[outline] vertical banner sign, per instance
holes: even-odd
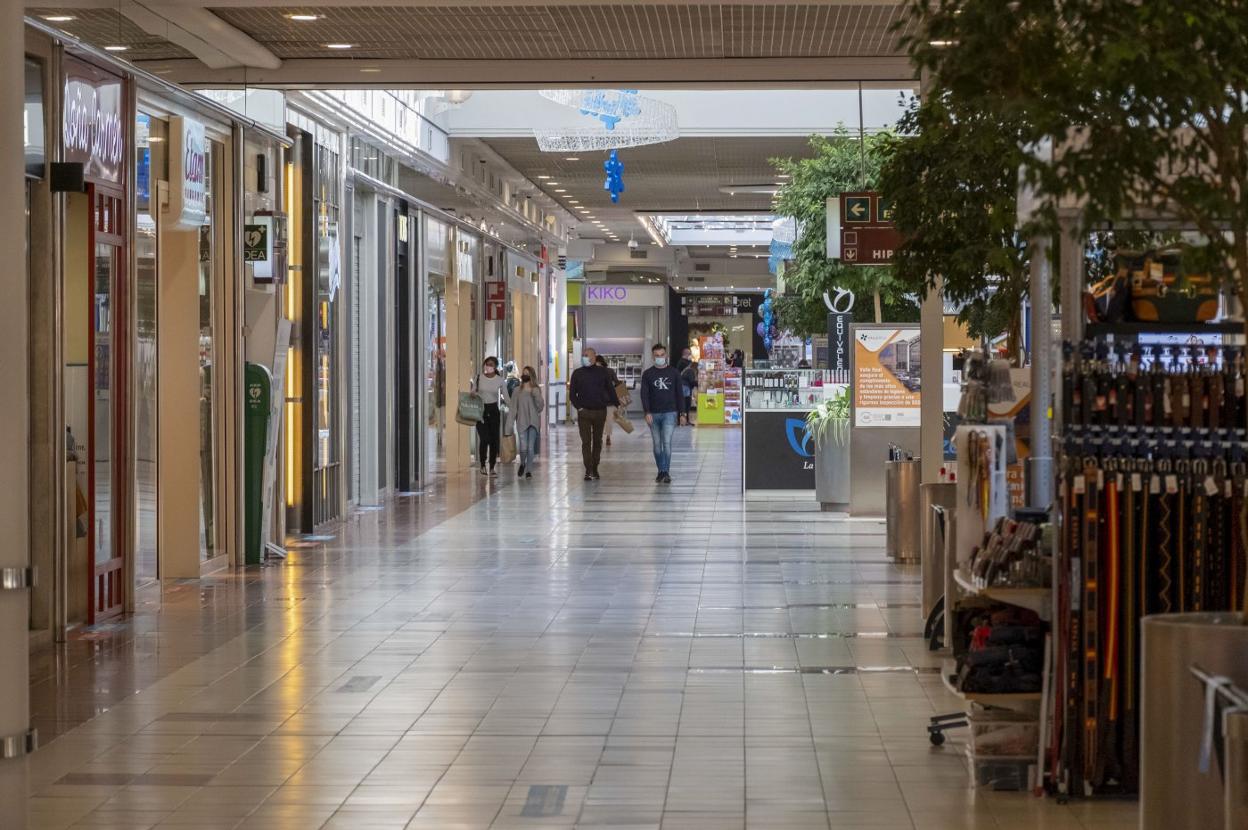
[[[828,293],[824,292],[824,302],[829,311],[828,320],[828,369],[839,372],[848,372],[850,368],[850,327],[852,323],[852,311],[855,300],[855,294],[847,289],[835,288],[836,298],[830,297]]]
[[[65,78],[63,108],[62,135],[64,146],[63,161],[83,163],[86,179],[122,184],[124,170],[124,145],[122,80],[116,76],[71,58],[66,58],[64,64]]]
[[[208,149],[204,125],[196,120],[180,116],[173,116],[170,120],[169,191],[169,213],[175,226],[182,229],[198,228],[207,222],[207,179]]]
[[[920,427],[920,330],[916,328],[858,328],[855,337],[853,392],[854,397],[855,427]]]
[[[488,281],[486,285],[487,296],[486,301],[486,321],[503,321],[506,316],[506,283],[501,281]]]
[[[893,205],[891,200],[873,191],[842,193],[839,200],[840,220],[840,249],[842,263],[849,265],[886,265],[891,263],[900,239],[893,223]]]

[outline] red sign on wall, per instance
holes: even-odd
[[[493,302],[497,301],[501,302],[505,302],[506,296],[506,284],[501,281],[491,281],[486,283],[486,294],[487,300]]]
[[[501,321],[505,319],[506,303],[503,301],[487,300],[487,308],[486,321]]]

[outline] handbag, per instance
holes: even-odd
[[[1089,321],[1094,322],[1116,323],[1124,320],[1128,315],[1131,292],[1131,274],[1143,267],[1144,258],[1137,254],[1117,254],[1114,259],[1114,270],[1102,279],[1090,286],[1084,294],[1085,311]]]
[[[456,412],[456,422],[466,426],[474,426],[484,420],[484,402],[480,395],[474,392],[460,392]]]
[[[1149,252],[1143,259],[1142,266],[1131,271],[1130,297],[1133,315],[1138,321],[1183,323],[1206,322],[1216,317],[1219,307],[1219,294],[1217,282],[1210,273],[1190,273],[1185,266],[1183,252],[1177,249]]]
[[[617,409],[614,416],[615,421],[620,428],[626,433],[631,434],[634,430],[634,426],[630,419],[629,419]]]
[[[502,436],[500,445],[499,456],[499,461],[503,464],[509,464],[513,462],[517,455],[517,443],[515,434]]]

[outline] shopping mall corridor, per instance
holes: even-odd
[[[883,553],[883,524],[821,514],[806,497],[745,501],[740,493],[739,431],[679,429],[672,486],[656,486],[645,427],[629,437],[617,431],[599,482],[581,482],[575,433],[556,429],[552,451],[532,480],[464,478],[453,509],[404,505],[359,514],[323,539],[305,541],[283,566],[165,587],[147,600],[162,605],[92,641],[94,674],[43,672],[35,680],[36,707],[63,733],[29,759],[32,828],[425,828],[439,830],[482,828],[855,828],[1108,830],[1135,827],[1135,805],[1108,803],[1059,806],[1051,800],[970,788],[961,739],[933,749],[923,731],[930,713],[955,709],[920,638],[918,568],[893,566]]]

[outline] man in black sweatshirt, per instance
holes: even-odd
[[[569,400],[578,412],[578,426],[581,440],[583,461],[585,468],[584,480],[595,480],[601,477],[598,470],[608,407],[618,406],[619,402],[608,368],[595,365],[596,350],[587,347],[582,354],[582,366],[574,371],[569,382]]]
[[[670,365],[665,346],[660,343],[651,347],[654,365],[643,372],[640,385],[643,410],[651,432],[654,456],[658,470],[655,481],[659,483],[671,483],[670,469],[672,437],[679,417],[688,415],[687,401],[682,388],[680,370]]]

